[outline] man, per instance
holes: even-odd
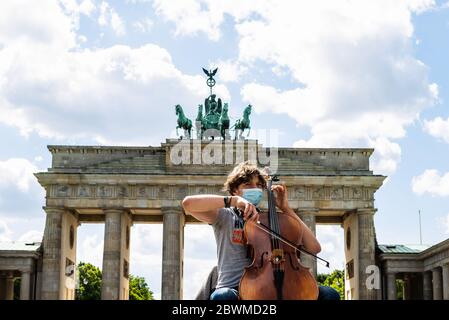
[[[217,243],[218,269],[218,277],[216,287],[209,299],[213,300],[231,300],[238,299],[238,286],[246,266],[250,265],[251,260],[247,255],[247,247],[244,241],[243,232],[244,220],[256,222],[259,220],[259,214],[256,208],[263,196],[263,192],[267,187],[264,172],[247,161],[236,166],[228,176],[223,188],[231,195],[227,197],[215,195],[197,195],[185,197],[182,203],[185,213],[193,216],[199,220],[212,225]],[[271,186],[275,195],[276,205],[282,213],[290,215],[299,221],[304,231],[301,243],[304,248],[312,254],[316,254],[321,251],[321,246],[313,233],[302,221],[289,206],[287,190],[285,184]],[[318,300],[339,300],[339,294],[332,288],[320,286]],[[239,214],[232,207],[243,210],[243,221]]]

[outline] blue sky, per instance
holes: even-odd
[[[279,146],[314,147],[372,147],[376,150],[371,160],[371,166],[376,174],[384,174],[389,178],[376,194],[375,223],[378,243],[419,243],[418,210],[422,212],[423,243],[431,245],[447,238],[449,233],[449,112],[448,108],[449,6],[447,1],[416,0],[404,1],[260,1],[256,2],[197,0],[168,1],[154,0],[103,1],[99,0],[9,0],[0,3],[0,133],[2,145],[0,149],[0,240],[40,240],[45,222],[43,189],[36,182],[32,172],[45,171],[52,164],[47,144],[113,145],[158,145],[173,133],[176,121],[173,105],[180,103],[190,118],[195,117],[196,107],[208,95],[201,67],[219,67],[216,91],[230,106],[230,117],[235,120],[249,102],[253,105],[252,123],[255,130],[277,129],[279,133]],[[134,225],[132,239],[131,273],[145,276],[156,296],[160,296],[161,225]],[[188,226],[186,230],[185,297],[191,299],[215,260],[212,230],[205,226]],[[103,229],[102,225],[83,225],[79,228],[78,259],[91,262],[101,267]],[[335,268],[341,268],[343,261],[342,228],[319,226],[317,235],[323,246],[322,256],[330,260]]]

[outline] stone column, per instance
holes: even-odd
[[[2,272],[0,272],[0,300],[4,300],[6,299],[6,295],[5,290],[6,292],[6,277],[4,273]]]
[[[376,300],[378,296],[378,289],[372,288],[368,288],[367,283],[369,273],[367,273],[367,267],[375,265],[375,243],[374,220],[375,208],[371,208],[367,209],[357,209],[358,229],[358,270],[354,272],[358,272],[358,287],[359,291],[358,300]]]
[[[14,279],[13,272],[8,272],[6,277],[5,294],[5,300],[13,300],[14,298]]]
[[[387,299],[390,300],[397,300],[397,296],[396,279],[396,273],[390,272],[388,273],[387,274]]]
[[[61,264],[61,257],[62,217],[65,211],[61,208],[44,207],[46,214],[46,223],[44,231],[43,244],[43,262],[42,279],[41,300],[57,300],[60,296],[60,277],[63,267]]]
[[[298,210],[298,214],[301,219],[309,228],[313,233],[315,236],[316,234],[316,214],[319,210]],[[317,277],[317,263],[316,258],[313,257],[304,253],[300,254],[302,264],[310,269],[312,273],[315,278]]]
[[[403,300],[411,300],[411,279],[410,274],[404,274],[403,295]]]
[[[20,300],[29,300],[30,298],[30,272],[28,271],[22,271],[21,276],[20,298]]]
[[[449,263],[447,263],[442,266],[442,279],[443,285],[442,283],[443,289],[443,299],[445,300],[449,300]]]
[[[439,267],[437,267],[432,270],[432,274],[433,294],[433,299],[436,300],[442,300],[442,275],[441,268]]]
[[[103,255],[102,282],[102,287],[101,296],[102,300],[124,300],[128,299],[129,289],[129,244],[131,219],[128,213],[122,209],[104,209],[105,217],[104,252]]]
[[[182,299],[183,260],[184,238],[184,228],[185,220],[181,209],[177,207],[171,208],[162,208],[163,220],[163,243],[162,266],[162,292],[161,296],[162,300],[175,300]]]
[[[432,288],[432,273],[428,271],[424,271],[426,272],[423,272],[423,299],[426,300],[432,300],[433,289]]]
[[[74,299],[75,285],[75,278],[76,244],[76,233],[79,223],[76,214],[62,207],[42,207],[46,212],[46,222],[43,240],[43,256],[42,273],[41,296],[41,300]]]

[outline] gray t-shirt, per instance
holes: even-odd
[[[247,266],[251,263],[251,259],[247,257],[247,247],[243,240],[243,231],[244,221],[230,208],[220,208],[217,219],[214,224],[212,224],[217,244],[218,270],[218,278],[216,288],[227,287],[237,287],[244,271],[244,267]]]

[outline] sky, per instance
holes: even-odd
[[[380,244],[418,244],[420,239],[418,210],[421,211],[423,244],[433,245],[449,237],[449,112],[446,100],[449,93],[449,2],[426,0],[338,0],[330,1],[270,0],[248,1],[202,0],[127,0],[120,1],[82,0],[7,0],[0,3],[0,241],[40,241],[45,223],[44,203],[45,194],[33,174],[51,168],[51,156],[46,146],[50,144],[156,146],[175,135],[176,118],[173,106],[181,103],[187,116],[194,119],[197,106],[209,94],[201,68],[219,68],[215,91],[229,106],[231,121],[239,118],[246,104],[252,104],[251,124],[255,130],[275,130],[279,132],[278,147],[368,147],[376,149],[369,164],[374,173],[389,177],[375,195],[375,224],[377,240]],[[132,227],[130,272],[145,278],[156,298],[160,297],[161,283],[162,225],[136,225]],[[209,226],[187,225],[185,231],[184,298],[193,298],[216,260],[213,234]],[[104,231],[101,224],[82,224],[78,229],[78,260],[101,266]],[[317,236],[322,245],[321,257],[330,260],[333,269],[343,269],[343,232],[340,226],[318,226]],[[319,273],[329,271],[319,265]]]

